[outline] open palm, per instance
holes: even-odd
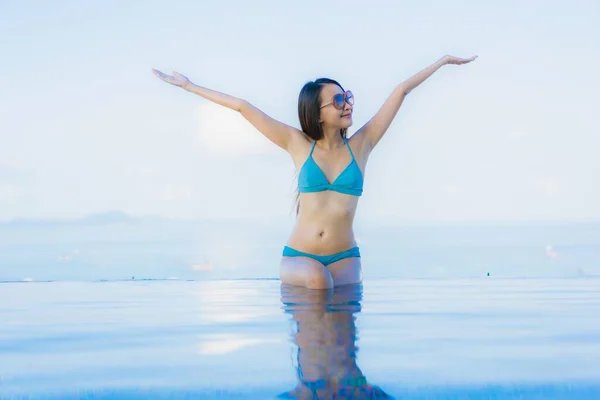
[[[152,73],[164,81],[171,84],[176,86],[183,87],[190,83],[189,79],[185,76],[174,71],[173,70],[173,75],[169,75],[155,69],[152,69]]]
[[[450,55],[446,55],[445,58],[446,64],[451,64],[460,65],[468,63],[475,60],[478,56],[473,56],[469,58],[463,58],[455,57]]]

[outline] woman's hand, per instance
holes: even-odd
[[[443,59],[445,64],[451,64],[460,65],[468,63],[475,60],[478,56],[477,55],[470,58],[462,58],[456,57],[449,55],[447,55],[443,57]]]
[[[185,76],[174,71],[173,72],[173,76],[166,74],[162,73],[162,72],[152,68],[152,72],[158,77],[164,81],[171,84],[179,87],[184,88],[191,83],[189,79]]]

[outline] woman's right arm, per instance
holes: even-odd
[[[165,82],[178,86],[192,93],[196,94],[213,102],[239,112],[246,119],[258,130],[273,143],[289,152],[292,139],[299,131],[296,129],[272,118],[250,103],[242,99],[196,85],[190,81],[187,77],[176,72],[171,76],[163,73],[153,68],[153,73]]]

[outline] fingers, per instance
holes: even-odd
[[[461,65],[473,61],[479,57],[476,55],[469,58],[462,58],[451,56],[449,56],[448,55],[449,59],[448,63],[453,64]]]
[[[455,58],[455,63],[459,65],[465,64],[471,62],[475,60],[478,56],[473,56],[473,57],[466,59],[468,58]]]
[[[174,84],[174,79],[173,77],[163,73],[161,71],[154,69],[152,69],[152,72],[159,78],[164,81],[168,83]]]
[[[166,75],[160,71],[153,68],[152,71],[156,76],[162,79],[164,79],[168,76]]]

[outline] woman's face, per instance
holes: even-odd
[[[349,104],[346,97],[342,109],[337,109],[334,105],[333,99],[335,95],[344,95],[344,91],[338,86],[334,84],[327,84],[322,87],[320,95],[321,100],[320,121],[324,127],[329,127],[337,129],[346,129],[352,125],[352,118],[353,106]]]

